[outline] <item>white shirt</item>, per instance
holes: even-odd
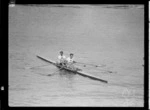
[[[63,61],[67,58],[63,55],[63,56],[60,55],[58,56],[59,62],[65,62]]]
[[[67,60],[69,63],[73,63],[74,59],[72,57],[72,60],[69,56],[67,59]]]
[[[63,59],[67,59],[66,58],[63,54],[63,56],[59,55],[58,58],[59,60]]]

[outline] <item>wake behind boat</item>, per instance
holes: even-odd
[[[66,67],[62,67],[64,66],[58,64],[54,61],[50,60],[48,60],[42,57],[37,55],[37,59],[38,58],[46,62],[54,65],[60,69],[64,69],[64,70],[68,71],[79,74],[80,75],[90,78],[96,80],[106,83],[108,83],[108,81],[101,79],[98,77],[85,72],[80,70],[78,71],[70,69]]]

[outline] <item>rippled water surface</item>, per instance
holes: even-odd
[[[60,7],[54,6],[17,6],[9,8],[9,82],[9,106],[143,106],[144,100],[143,101],[144,75],[143,69],[144,43],[144,12],[143,8],[136,6],[132,6],[129,8],[114,8],[106,6],[85,6],[84,5],[75,7],[69,6]],[[41,60],[36,57],[37,54],[49,60],[57,61],[57,56],[60,50],[63,50],[67,57],[70,53],[74,53],[76,61],[92,64],[105,65],[101,67],[96,67],[88,65],[76,64],[76,66],[86,72],[108,81],[108,83],[105,83],[62,70],[58,70],[55,66]]]

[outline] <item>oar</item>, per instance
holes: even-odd
[[[89,65],[97,67],[102,67],[106,65],[97,65],[85,63],[80,62],[76,62],[74,63],[86,64],[83,66]]]
[[[60,68],[54,72],[52,73],[54,74],[49,74],[46,76],[52,76],[53,75],[62,69],[64,68],[62,67]]]
[[[51,64],[46,64],[48,65],[43,65],[31,67],[26,67],[27,69],[31,69],[40,67],[49,66]]]

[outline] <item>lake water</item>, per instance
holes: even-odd
[[[144,64],[143,58],[144,56],[144,9],[140,6],[134,6],[126,8],[119,8],[103,6],[93,6],[85,5],[73,7],[69,6],[60,7],[54,6],[19,6],[9,7],[9,72],[8,76],[9,80],[9,95],[8,93],[9,101],[9,106],[101,106],[99,107],[107,106],[135,106],[142,107],[144,103],[144,70],[142,65]],[[97,67],[86,65],[76,64],[76,66],[89,73],[108,81],[108,84],[104,83],[62,70],[60,71],[53,65],[47,63],[37,58],[36,55],[41,55],[47,59],[56,61],[60,50],[63,50],[65,55],[69,56],[70,53],[74,53],[75,60],[80,62],[101,65],[106,65],[102,67]],[[52,74],[51,77],[47,75]],[[41,66],[46,65],[48,66]]]

